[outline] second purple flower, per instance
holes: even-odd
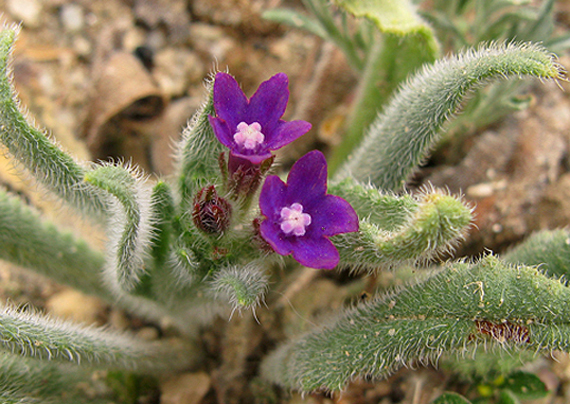
[[[262,188],[259,201],[261,212],[266,218],[260,225],[260,235],[278,254],[285,255],[292,254],[294,259],[308,267],[320,269],[333,269],[339,262],[339,253],[328,237],[339,234],[358,231],[359,225],[357,214],[347,201],[337,196],[327,194],[327,165],[324,155],[318,151],[311,151],[301,158],[294,164],[285,183],[277,176],[268,176]]]
[[[289,95],[287,74],[279,73],[262,83],[252,97],[248,100],[236,81],[230,74],[220,72],[215,75],[213,99],[216,117],[209,117],[215,135],[220,142],[230,149],[232,155],[247,160],[256,165],[271,157],[271,151],[276,150],[297,139],[311,129],[311,124],[301,120],[288,122],[280,119],[284,113],[288,102]]]

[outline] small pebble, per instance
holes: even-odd
[[[161,391],[160,404],[199,404],[210,389],[211,383],[210,376],[203,372],[197,373],[186,373],[167,380],[161,385]]]
[[[180,96],[185,94],[190,84],[202,80],[206,73],[205,67],[202,62],[196,54],[182,48],[166,48],[158,53],[154,59],[155,65],[153,74],[160,87],[162,92],[170,96]]]
[[[139,329],[136,334],[138,338],[142,339],[146,341],[154,341],[158,339],[159,335],[159,333],[157,329],[153,327],[144,327],[140,329]]]
[[[15,18],[22,21],[25,26],[33,27],[37,27],[40,25],[42,12],[42,5],[40,1],[36,0],[8,0],[6,5],[9,13]]]
[[[85,23],[84,12],[83,8],[78,4],[71,3],[63,5],[60,12],[60,16],[62,24],[65,29],[70,32],[75,32],[80,30],[84,28]]]
[[[65,319],[86,324],[95,324],[100,325],[102,316],[105,309],[105,304],[99,299],[95,297],[86,295],[71,289],[69,289],[52,295],[46,303],[46,307],[50,313]]]

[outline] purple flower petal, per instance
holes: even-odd
[[[320,231],[323,236],[331,236],[343,233],[358,231],[359,225],[358,216],[350,204],[344,199],[334,195],[326,195],[318,204],[318,214],[313,214],[313,218],[314,227]]]
[[[266,220],[261,223],[260,228],[260,232],[265,241],[273,248],[275,252],[281,255],[289,255],[294,251],[296,242],[297,240],[285,236],[280,230],[279,225],[274,222],[270,220]]]
[[[279,121],[272,138],[267,141],[268,145],[267,146],[269,150],[276,150],[292,142],[308,132],[312,126],[309,122],[299,120],[287,122],[285,121]]]
[[[259,201],[261,213],[265,216],[273,221],[279,220],[281,210],[285,205],[285,200],[287,193],[287,186],[278,176],[272,175],[267,177],[263,185]]]
[[[288,78],[286,74],[282,73],[278,73],[266,81],[261,84],[250,100],[246,116],[249,123],[256,121],[260,123],[262,127],[266,130],[272,131],[273,128],[284,113],[287,105],[289,96],[288,83]]]
[[[297,161],[291,169],[287,179],[288,191],[288,195],[294,197],[295,200],[289,198],[288,203],[299,202],[307,208],[312,204],[314,200],[322,197],[326,194],[327,184],[327,166],[325,156],[320,152],[316,150],[308,153]]]
[[[216,116],[226,121],[231,128],[235,128],[242,121],[245,116],[248,104],[247,98],[239,86],[236,80],[230,75],[226,73],[220,72],[215,75],[213,100]]]
[[[215,117],[209,116],[209,121],[211,125],[215,135],[220,142],[225,146],[229,148],[234,147],[235,143],[233,138],[233,134],[231,134],[227,123],[223,120]]]
[[[312,238],[304,237],[295,243],[292,254],[294,259],[303,265],[311,268],[320,269],[332,269],[338,265],[339,261],[339,254],[336,248],[330,240],[324,237],[316,238]]]

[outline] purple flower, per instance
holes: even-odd
[[[255,165],[271,157],[271,151],[276,150],[295,140],[310,130],[311,124],[304,121],[295,121],[287,122],[280,119],[285,111],[289,96],[287,74],[279,73],[262,83],[249,101],[236,81],[231,75],[222,72],[216,74],[214,84],[214,106],[216,117],[210,116],[209,120],[216,136],[221,143],[230,149],[232,155],[248,160]]]
[[[264,240],[279,254],[284,255],[293,254],[293,258],[305,266],[320,269],[332,269],[339,263],[339,253],[328,237],[342,233],[358,231],[358,217],[349,203],[340,197],[326,194],[327,188],[327,165],[324,155],[318,151],[312,151],[298,160],[291,169],[286,184],[277,176],[268,176],[262,188],[259,201],[261,212],[266,218],[260,225],[260,233]]]

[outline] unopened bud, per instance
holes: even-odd
[[[249,160],[230,154],[228,161],[229,181],[229,188],[233,197],[236,199],[240,197],[253,195],[257,190],[262,181],[264,176],[270,168],[274,160],[275,156],[272,156],[259,164],[252,164]]]
[[[192,219],[197,228],[205,233],[213,235],[219,235],[224,233],[228,228],[230,224],[232,209],[231,204],[223,198],[219,197],[214,186],[212,185],[201,189],[194,199],[194,205],[192,213]]]

